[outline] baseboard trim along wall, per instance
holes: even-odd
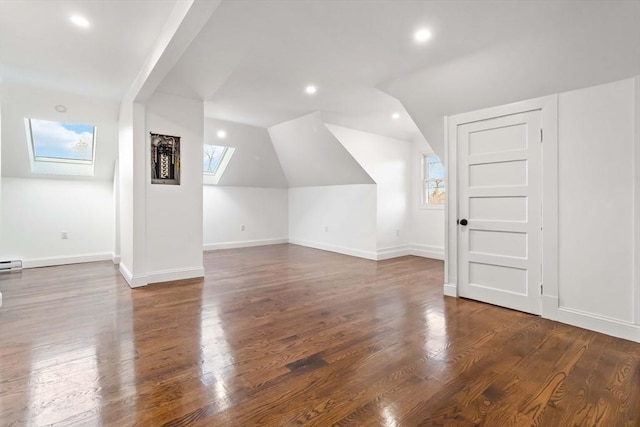
[[[119,264],[119,270],[125,280],[130,287],[133,288],[144,286],[148,283],[144,280],[144,276],[136,276],[135,278],[126,265],[122,261]]]
[[[433,259],[444,260],[444,247],[433,246],[429,245],[412,243],[414,244],[409,244],[409,255],[419,256],[421,257]]]
[[[158,271],[142,275],[134,276],[126,266],[120,261],[119,268],[120,272],[129,286],[132,288],[142,287],[149,284],[188,279],[204,277],[204,267],[196,267]]]
[[[80,263],[113,260],[113,254],[109,253],[98,253],[96,254],[76,255],[60,257],[53,257],[29,259],[23,260],[23,268],[33,268]]]
[[[377,253],[375,252],[365,251],[357,249],[353,249],[344,247],[331,245],[319,242],[310,241],[297,239],[289,239],[289,243],[292,244],[309,247],[322,250],[353,256],[367,259],[372,260],[377,260]]]
[[[446,296],[455,297],[459,296],[457,294],[457,284],[453,283],[445,283],[443,286],[443,294]]]
[[[615,319],[565,307],[559,307],[557,310],[557,321],[582,328],[640,343],[640,326]]]
[[[410,249],[409,245],[399,245],[397,246],[389,247],[385,248],[381,248],[377,250],[377,255],[376,260],[383,260],[395,258],[410,255]]]
[[[147,283],[150,284],[157,283],[180,280],[195,278],[202,278],[205,274],[204,267],[200,266],[202,267],[197,267],[176,269],[153,272],[146,275]]]
[[[375,252],[366,251],[327,244],[319,242],[296,239],[288,239],[289,243],[343,254],[373,260],[385,260],[410,255],[433,259],[444,260],[444,248],[420,244],[408,244],[389,247],[379,249]]]
[[[204,244],[203,249],[205,251],[224,249],[228,249],[250,247],[269,245],[280,244],[284,244],[289,242],[288,238],[277,238],[273,239],[261,239],[257,240],[237,241],[218,243]]]

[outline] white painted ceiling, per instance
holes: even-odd
[[[0,60],[3,84],[17,83],[104,98],[120,99],[129,87],[140,70],[168,16],[176,2],[172,0],[106,0],[95,1],[65,0],[0,0]],[[70,23],[69,19],[72,14],[82,15],[91,22],[90,29],[79,28]]]
[[[159,91],[206,100],[205,114],[209,117],[267,127],[319,110],[327,122],[401,139],[423,139],[416,123],[434,123],[422,120],[420,108],[412,108],[410,118],[398,99],[375,88],[382,88],[390,94],[389,83],[420,71],[438,69],[467,57],[494,51],[502,46],[516,46],[515,60],[501,63],[504,74],[515,73],[524,67],[551,67],[555,64],[538,63],[535,56],[554,44],[548,40],[561,39],[569,33],[572,46],[561,42],[561,49],[573,49],[594,61],[594,68],[581,70],[588,78],[579,79],[581,83],[617,78],[619,61],[630,63],[638,52],[633,23],[639,23],[637,1],[499,0],[394,1],[350,0],[322,1],[225,0],[159,87]],[[423,81],[415,80],[407,90],[421,94],[420,107],[430,103],[430,96],[437,102],[447,101],[447,91],[456,86],[459,75],[440,75],[441,81],[428,80],[430,91],[422,91]],[[604,55],[612,62],[603,67],[597,60],[612,44],[592,42],[594,38],[613,37],[621,42],[618,47],[626,59]],[[482,96],[492,91],[503,92],[510,87],[486,86],[470,72],[464,75],[466,83],[480,86],[482,90],[472,96]],[[424,45],[415,45],[412,33],[421,26],[430,28],[434,38]],[[519,81],[520,86],[553,87],[554,73],[544,73],[543,79],[535,82]],[[304,86],[310,83],[318,85],[316,96],[305,95]],[[440,120],[447,112],[438,107],[428,111]],[[519,44],[533,48],[531,56],[517,50]],[[391,120],[391,114],[397,111],[402,113],[401,120]],[[568,73],[563,67],[558,73]]]
[[[423,140],[423,135],[440,148],[442,116],[491,103],[515,100],[606,82],[640,73],[640,0],[446,0],[442,1],[372,0],[225,0],[159,86],[159,91],[205,100],[205,113],[208,117],[267,127],[320,110],[325,122],[406,140]],[[134,80],[173,7],[176,0],[0,0],[0,59],[3,83],[19,83],[92,96],[119,99]],[[422,26],[432,29],[433,39],[422,46],[413,42],[413,31]],[[68,20],[71,13],[83,14],[93,23],[89,31],[72,26]],[[318,93],[311,97],[303,93],[308,83],[318,85]],[[399,120],[390,119],[393,111],[403,114]]]

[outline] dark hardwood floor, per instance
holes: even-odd
[[[465,425],[508,426],[640,426],[640,345],[486,304],[442,296],[442,262],[412,256],[376,262],[290,245],[205,252],[206,278],[130,290],[111,263],[105,262],[26,270],[21,273],[0,275],[4,304],[0,309],[0,425],[218,426],[337,425],[372,426]]]

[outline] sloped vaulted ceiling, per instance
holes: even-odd
[[[611,1],[555,2],[534,2],[537,31],[511,40],[507,32],[502,43],[478,50],[391,80],[379,86],[381,90],[399,99],[410,114],[433,149],[441,156],[444,152],[444,131],[443,120],[445,116],[610,82],[640,74],[640,1]]]
[[[443,115],[614,81],[640,73],[640,0],[542,0],[372,1],[368,0],[298,1],[248,0],[244,1],[224,1],[159,87],[161,91],[206,100],[205,114],[209,117],[267,127],[319,110],[334,123],[399,139],[421,140],[421,133],[438,153],[443,154]],[[429,27],[434,35],[428,43],[415,44],[412,33],[419,27]],[[304,86],[312,83],[319,88],[312,98],[304,93]],[[401,120],[390,119],[393,112],[400,113]],[[414,120],[404,120],[407,110]]]
[[[269,133],[290,187],[300,187],[353,184],[375,184],[373,180],[344,147],[323,124],[320,113],[316,112],[269,128]]]

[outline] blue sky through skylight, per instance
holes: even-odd
[[[72,124],[66,123],[34,119],[30,119],[31,131],[35,158],[56,158],[60,159],[93,161],[94,135],[95,127],[88,125]]]
[[[215,174],[226,151],[227,147],[204,144],[203,161],[203,172],[207,174]]]

